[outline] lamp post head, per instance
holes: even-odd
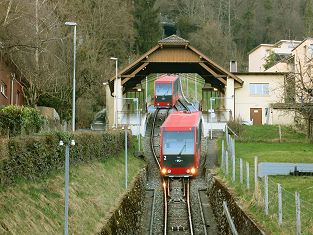
[[[117,62],[118,58],[114,57],[110,57],[111,60],[116,60]]]
[[[78,24],[75,22],[65,22],[65,25],[70,26],[76,26]]]

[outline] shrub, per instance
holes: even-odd
[[[71,147],[70,159],[71,163],[86,162],[97,159],[99,160],[103,160],[110,156],[117,156],[120,151],[123,150],[124,137],[124,133],[120,131],[114,131],[112,132],[78,132],[73,135],[69,135],[68,133],[56,132],[43,135],[31,136],[21,136],[9,139],[8,141],[7,148],[8,154],[6,158],[0,158],[0,185],[9,185],[15,182],[19,179],[31,179],[44,176],[64,166],[65,150],[64,146],[59,146],[59,142],[62,138],[67,143],[72,137],[76,143],[75,147]]]
[[[236,119],[228,121],[227,124],[229,128],[233,131],[239,136],[241,135],[244,130],[244,128],[242,124],[242,119],[239,117],[236,118]]]
[[[10,105],[0,109],[0,132],[3,134],[8,131],[10,136],[16,136],[21,134],[22,132],[26,134],[36,133],[39,132],[44,123],[44,118],[39,112],[39,111],[33,108],[21,106]]]

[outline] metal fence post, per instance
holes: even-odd
[[[282,223],[282,189],[280,184],[277,184],[278,188],[278,224],[281,225]]]
[[[255,182],[255,193],[257,192],[258,184],[258,158],[256,155],[254,158],[254,176],[255,180],[254,178]]]
[[[250,183],[249,174],[250,176],[249,171],[249,162],[246,162],[246,181],[247,189],[250,189]]]
[[[241,157],[240,160],[240,183],[243,184],[243,161]]]
[[[222,140],[222,158],[221,167],[223,171],[224,169],[224,160],[225,162],[224,157],[225,159],[224,153],[225,155],[224,146],[224,140]]]
[[[296,208],[296,234],[299,235],[301,234],[301,226],[300,211],[300,196],[299,192],[295,192],[295,196]]]
[[[225,129],[226,142],[227,148],[229,144],[228,139],[228,128],[226,124]]]
[[[232,181],[235,182],[235,177],[236,179],[235,175],[236,176],[235,170],[236,170],[235,166],[236,162],[235,160],[235,156],[236,155],[232,154]]]
[[[233,154],[235,157],[235,136],[234,136],[233,141],[233,143],[232,148],[233,146],[232,150],[233,148]]]
[[[226,169],[226,176],[228,176],[228,152],[226,149],[226,154],[225,159],[226,157],[225,161]]]
[[[268,215],[268,176],[266,176],[268,175],[264,176],[264,210],[266,215]]]

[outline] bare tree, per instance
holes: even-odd
[[[16,66],[27,82],[24,94],[28,105],[33,106],[37,104],[40,97],[42,95],[55,90],[62,79],[61,78],[64,61],[64,57],[62,58],[63,50],[64,52],[62,34],[58,26],[60,23],[57,16],[54,13],[54,4],[50,5],[46,0],[39,0],[15,1],[2,1],[0,8],[5,10],[1,12],[0,33],[0,39],[2,43],[2,49]]]
[[[299,60],[295,62],[295,71],[287,74],[285,81],[285,102],[288,108],[295,110],[296,114],[296,123],[306,130],[306,134],[311,141],[313,140],[313,64],[311,60],[306,63]]]

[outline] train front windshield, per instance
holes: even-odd
[[[194,130],[190,131],[170,131],[172,132],[164,131],[163,134],[163,143],[162,147],[163,155],[163,163],[164,167],[192,167],[194,159]]]
[[[172,84],[168,84],[156,83],[155,88],[156,101],[159,102],[171,102],[172,92]]]

